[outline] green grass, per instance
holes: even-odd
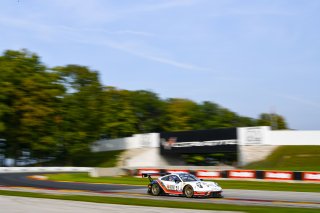
[[[34,166],[69,166],[90,167],[115,167],[118,161],[118,159],[119,155],[124,151],[122,150],[103,152],[91,152],[88,150],[80,153],[75,154],[72,159],[70,159],[67,161],[63,159],[59,159],[48,162],[40,163],[39,163]]]
[[[95,167],[115,167],[117,163],[118,160],[118,156],[124,151],[122,150],[117,150],[119,151],[98,152],[87,152],[76,155],[74,161],[76,165],[73,166]]]
[[[252,181],[245,181],[223,180],[217,180],[215,181],[220,184],[223,189],[243,189],[256,190],[277,191],[285,191],[306,192],[320,192],[320,184],[312,183],[294,183],[278,182],[274,182]]]
[[[247,206],[224,204],[200,203],[189,202],[171,201],[153,200],[149,199],[127,198],[109,197],[95,196],[73,195],[57,195],[37,193],[24,192],[8,191],[0,191],[0,195],[11,196],[15,196],[32,197],[39,198],[56,199],[76,201],[81,201],[99,203],[121,204],[128,205],[144,206],[155,207],[183,208],[187,209],[210,210],[218,210],[235,211],[239,211],[252,213],[254,212],[265,213],[269,212],[276,213],[280,212],[284,213],[288,212],[293,213],[315,213],[319,212],[319,209],[297,208],[272,207],[258,206]]]
[[[301,171],[320,171],[320,146],[282,146],[279,147],[263,161],[255,162],[250,164],[245,167],[246,169],[265,170],[278,170]]]
[[[220,184],[223,189],[238,189],[261,190],[286,191],[311,192],[320,192],[320,184],[304,183],[269,182],[255,181],[246,181],[224,180],[216,180],[214,181]],[[146,186],[149,182],[147,178],[125,177],[104,177],[94,178],[90,177],[87,173],[67,173],[65,174],[51,174],[45,175],[50,178],[48,180],[61,181],[86,182],[93,183],[107,183],[122,184],[139,185]]]
[[[46,174],[46,176],[50,179],[48,180],[61,181],[84,182],[93,183],[104,183],[123,184],[138,185],[142,185],[146,186],[149,183],[148,178],[139,178],[127,176],[119,177],[100,177],[94,178],[90,177],[87,173],[62,173],[58,174]]]

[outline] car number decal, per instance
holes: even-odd
[[[174,185],[167,185],[166,188],[170,190],[176,190]]]

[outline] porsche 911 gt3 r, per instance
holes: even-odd
[[[164,194],[173,195],[178,195],[185,196],[189,198],[194,197],[213,197],[222,198],[222,189],[217,183],[213,182],[203,181],[199,179],[193,175],[188,173],[177,173],[175,174],[169,174],[158,178],[158,179],[154,180],[151,178],[151,174],[142,174],[143,177],[148,177],[150,181],[148,188],[148,193],[156,196]]]

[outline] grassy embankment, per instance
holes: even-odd
[[[120,156],[123,151],[124,150],[117,150],[119,151],[99,152],[94,152],[86,151],[78,154],[74,156],[71,162],[66,162],[62,160],[55,160],[53,161],[36,164],[35,166],[68,166],[89,167],[115,167],[118,161],[119,156]]]
[[[38,193],[24,192],[8,191],[4,191],[0,190],[0,195],[11,196],[18,196],[39,198],[56,199],[75,201],[80,201],[100,203],[120,204],[127,205],[158,207],[181,208],[189,209],[208,210],[215,210],[238,211],[252,213],[256,212],[263,213],[271,212],[274,213],[281,213],[285,212],[296,213],[314,213],[319,212],[319,209],[297,208],[274,207],[256,206],[245,206],[239,205],[221,204],[205,203],[201,203],[173,201],[169,201],[163,202],[163,200],[138,199],[136,198],[125,198],[97,196],[71,195],[57,195]]]
[[[264,160],[250,164],[245,167],[246,169],[263,170],[277,170],[300,171],[320,171],[320,146],[280,146],[271,154]]]
[[[313,192],[320,192],[320,184],[306,183],[297,184],[297,183],[268,182],[252,181],[246,181],[224,180],[214,180],[218,183],[225,189],[239,189],[262,190],[287,191]],[[70,173],[66,174],[50,174],[46,175],[50,180],[59,181],[86,182],[91,183],[105,183],[122,184],[139,185],[146,186],[149,182],[147,178],[125,177],[105,177],[91,178],[88,174],[84,173]]]

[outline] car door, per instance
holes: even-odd
[[[179,176],[175,175],[174,178],[175,191],[180,192],[182,192],[183,188],[183,182]]]
[[[174,179],[175,181],[175,175],[169,175],[165,182],[164,181],[165,185],[165,188],[166,186],[167,190],[174,191],[176,191],[176,185]]]

